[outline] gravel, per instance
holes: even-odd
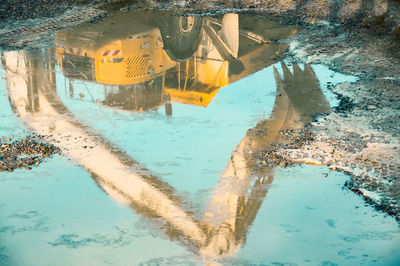
[[[61,150],[57,147],[51,144],[47,144],[45,141],[46,137],[40,135],[32,134],[20,139],[13,139],[5,137],[0,139],[0,172],[5,171],[11,172],[19,168],[24,168],[31,171],[32,166],[37,166],[45,160],[45,159],[50,157],[54,154],[61,154]]]

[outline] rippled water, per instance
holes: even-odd
[[[342,187],[348,178],[344,173],[334,172],[325,167],[304,165],[287,168],[264,165],[256,155],[274,143],[284,142],[279,132],[284,129],[301,129],[317,115],[327,112],[339,103],[327,85],[355,81],[355,77],[335,73],[321,65],[288,65],[283,58],[287,47],[278,41],[301,31],[298,27],[281,25],[275,21],[258,16],[230,14],[214,17],[182,17],[166,12],[157,13],[118,11],[99,21],[56,32],[54,48],[6,52],[2,54],[0,94],[0,132],[2,136],[21,135],[31,132],[47,135],[49,141],[63,149],[63,155],[57,155],[29,171],[24,169],[0,173],[0,265],[171,265],[210,264],[239,265],[270,264],[349,265],[360,264],[395,265],[399,260],[400,231],[397,222],[363,203],[360,197]]]

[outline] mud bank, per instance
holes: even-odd
[[[53,41],[54,37],[53,32],[60,29],[76,25],[86,21],[94,21],[105,16],[105,12],[97,8],[101,5],[92,3],[79,4],[79,1],[67,1],[63,0],[55,1],[40,0],[30,1],[23,1],[21,0],[0,4],[0,51],[22,49],[26,48],[30,49],[47,47]]]
[[[61,14],[72,7],[78,2],[73,0],[59,0],[55,1],[43,0],[31,0],[27,1],[23,0],[17,0],[15,1],[4,1],[0,6],[0,20],[13,19],[17,19],[21,20],[32,19],[42,17],[53,17]]]

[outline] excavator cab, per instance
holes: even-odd
[[[156,77],[175,64],[164,51],[162,37],[159,29],[148,25],[137,24],[129,30],[119,31],[125,28],[127,21],[110,22],[111,18],[93,26],[85,25],[76,28],[58,31],[56,34],[57,56],[60,67],[66,77],[73,79],[77,79],[95,82],[107,85],[121,85],[136,84],[150,80]],[[118,34],[113,33],[118,30]]]

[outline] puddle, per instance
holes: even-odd
[[[289,37],[301,30],[295,26],[285,26],[261,16],[227,14],[215,17],[177,16],[169,12],[125,12],[112,12],[102,20],[55,32],[55,48],[6,52],[2,54],[2,73],[4,81],[0,86],[1,116],[0,132],[5,136],[24,132],[25,128],[48,137],[49,142],[61,148],[64,152],[30,171],[18,169],[11,173],[1,173],[0,214],[0,259],[8,265],[34,265],[53,264],[62,265],[189,264],[322,264],[395,264],[399,259],[396,248],[399,244],[400,230],[395,220],[375,211],[371,206],[364,206],[363,199],[342,187],[348,178],[345,174],[331,171],[327,167],[301,166],[285,168],[260,160],[260,153],[287,141],[280,131],[290,129],[302,131],[317,116],[326,113],[339,104],[327,85],[353,81],[357,78],[336,73],[320,65],[288,65],[283,59],[288,47],[278,41]]]

